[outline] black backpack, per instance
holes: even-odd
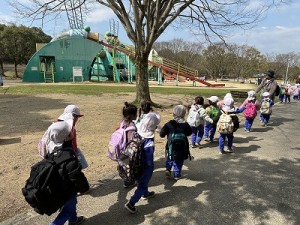
[[[74,186],[68,178],[66,173],[65,168],[61,167],[62,163],[69,162],[67,161],[78,160],[74,154],[72,149],[69,151],[58,151],[61,153],[55,154],[51,154],[45,159],[33,165],[31,168],[30,176],[26,182],[25,186],[22,189],[22,194],[24,195],[25,199],[34,210],[41,215],[45,214],[49,216],[63,206],[68,199],[74,195]]]
[[[181,161],[190,158],[191,160],[191,158],[187,141],[186,140],[186,136],[183,131],[175,121],[171,126],[170,128],[171,132],[168,135],[168,147],[167,145],[168,151],[167,149],[168,156],[170,160]]]
[[[142,156],[143,152],[142,147],[143,140],[141,136],[136,132],[133,136],[132,140],[127,143],[125,147],[121,152],[118,163],[119,163],[118,169],[120,177],[124,179],[128,180],[132,179],[135,180],[140,178],[144,171],[144,166],[142,162]]]

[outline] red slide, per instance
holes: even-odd
[[[152,65],[162,69],[163,71],[168,72],[172,74],[177,74],[186,78],[189,78],[189,80],[201,83],[205,85],[210,87],[225,86],[225,84],[213,84],[205,81],[194,76],[190,75],[186,73],[181,72],[158,63],[148,60],[148,63]],[[102,41],[98,41],[100,44],[109,48],[115,48],[115,50],[125,53],[126,55],[133,56],[135,55],[135,53],[121,48],[119,47],[115,47]]]

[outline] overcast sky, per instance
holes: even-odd
[[[264,20],[258,24],[255,28],[246,31],[240,30],[228,35],[228,39],[230,43],[235,43],[239,45],[247,44],[248,45],[254,47],[264,54],[273,53],[278,54],[291,52],[300,53],[300,1],[294,1],[294,3],[270,10],[265,16]],[[112,11],[97,4],[93,11],[87,17],[86,25],[90,26],[92,32],[97,32],[103,35],[110,30],[111,19],[115,17]],[[0,2],[0,23],[7,23],[11,22],[18,25],[22,24],[30,27],[32,24],[21,20],[14,15],[6,0]],[[176,38],[182,38],[189,41],[194,41],[197,39],[187,31],[183,30],[179,31],[169,27],[159,39],[159,41],[167,41]],[[45,24],[43,28],[44,32],[52,36],[59,34],[60,32],[69,28],[68,22],[64,17],[61,20]],[[120,41],[126,44],[131,44],[125,33],[123,28],[120,23],[118,31]],[[34,23],[33,25],[40,27],[40,23]],[[24,0],[25,3],[28,0]]]

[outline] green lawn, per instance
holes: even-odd
[[[123,85],[118,86],[98,85],[85,85],[77,84],[71,85],[51,84],[47,85],[35,84],[25,85],[11,86],[8,92],[10,94],[49,94],[53,93],[70,94],[95,95],[100,95],[104,93],[122,93],[135,92],[137,87],[133,86]],[[162,87],[150,87],[150,93],[156,93],[168,95],[173,94],[197,95],[208,96],[215,95],[219,96],[223,96],[229,91],[228,89],[216,88],[202,89],[198,87],[193,88],[175,87],[177,88],[171,87]]]

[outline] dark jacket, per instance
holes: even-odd
[[[187,136],[190,136],[192,133],[192,129],[188,123],[186,122],[182,123],[178,123],[174,120],[171,120],[165,124],[161,129],[160,133],[160,137],[163,137],[167,136],[169,141],[170,138],[169,137],[170,132],[177,128],[181,129],[184,134],[185,134],[186,138],[185,138],[187,149],[186,149],[189,154],[189,142]],[[168,141],[167,141],[165,150],[168,150]]]
[[[68,188],[68,192],[70,197],[77,194],[78,192],[83,193],[88,191],[89,189],[89,184],[87,180],[87,179],[82,171],[82,168],[72,148],[66,147],[63,148],[63,149],[51,154],[46,157],[46,159],[55,158],[57,159],[61,157],[70,157],[70,160],[68,160],[64,162],[60,165],[59,172],[62,177],[66,178],[66,182],[69,184],[65,186]]]
[[[257,88],[255,92],[258,93],[260,91],[265,92],[269,92],[270,97],[273,101],[275,97],[276,86],[277,88],[277,83],[275,79],[274,78],[268,79],[265,78]]]

